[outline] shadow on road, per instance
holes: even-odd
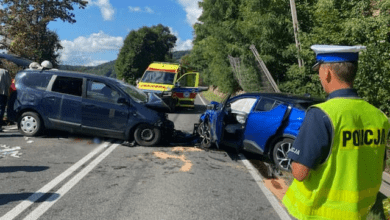
[[[53,193],[46,193],[48,194],[40,193],[21,193],[17,194],[0,194],[0,206],[3,205],[13,202],[21,201],[26,200],[37,203],[40,203],[46,201],[54,201],[58,199],[60,195],[61,194]]]
[[[10,166],[6,167],[0,167],[0,173],[9,173],[21,171],[28,172],[40,172],[49,169],[49,167],[45,166]]]

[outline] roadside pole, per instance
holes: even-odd
[[[292,16],[293,25],[295,41],[296,42],[296,46],[298,50],[298,62],[300,69],[303,65],[304,67],[303,60],[299,57],[300,55],[300,44],[298,34],[299,31],[298,22],[296,10],[295,0],[290,0],[290,4]]]

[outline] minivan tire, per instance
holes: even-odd
[[[134,138],[138,145],[145,146],[152,146],[160,142],[161,138],[161,130],[158,128],[150,125],[144,124],[140,124],[136,129],[134,133]]]
[[[18,127],[21,133],[25,136],[30,136],[30,137],[39,135],[42,131],[43,129],[43,125],[40,118],[38,114],[34,112],[26,112],[22,114],[18,121]]]

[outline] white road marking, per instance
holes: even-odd
[[[121,144],[115,144],[111,146],[100,155],[86,167],[75,176],[55,193],[45,201],[41,203],[38,207],[27,216],[23,219],[28,220],[33,220],[37,219],[42,215],[53,205],[62,197],[73,187],[84,177],[97,165],[111,153],[116,147],[120,145]]]
[[[76,163],[43,187],[36,192],[24,201],[22,202],[0,218],[0,220],[9,220],[13,219],[25,210],[40,198],[47,193],[58,184],[70,175],[79,168],[85,163],[105,148],[109,146],[111,144],[108,142],[104,142],[104,143],[100,145],[94,150],[86,156]]]
[[[277,199],[276,198],[268,188],[264,186],[262,177],[259,174],[256,168],[246,159],[244,155],[240,154],[239,155],[240,159],[247,168],[250,173],[256,182],[269,201],[276,212],[282,220],[291,220],[290,216],[288,214],[280,205]]]
[[[199,97],[204,106],[206,106],[207,105],[203,99],[201,95],[197,96]]]
[[[8,155],[16,158],[19,158],[22,153],[19,153],[19,150],[22,148],[18,146],[10,148],[10,147],[5,145],[1,145],[2,148],[4,148],[4,149],[0,149],[0,158],[2,158]]]

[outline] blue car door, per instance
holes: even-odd
[[[281,103],[281,102],[271,99],[263,97],[252,111],[248,116],[245,129],[244,136],[244,141],[252,141],[254,142],[265,151],[265,145],[268,139],[273,135],[274,135],[281,125],[286,112],[288,108],[288,106]]]
[[[210,122],[211,138],[217,145],[218,146],[222,140],[223,129],[223,120],[227,113],[226,110],[226,106],[229,100],[230,96],[229,94],[222,103],[218,110],[217,111],[216,110],[214,114],[210,115]]]
[[[82,114],[82,128],[85,133],[95,133],[105,136],[110,136],[118,138],[123,138],[127,126],[129,114],[129,106],[125,104],[119,104],[118,99],[124,96],[119,91],[113,87],[103,82],[88,79],[86,83],[86,94],[84,99],[83,97]]]

